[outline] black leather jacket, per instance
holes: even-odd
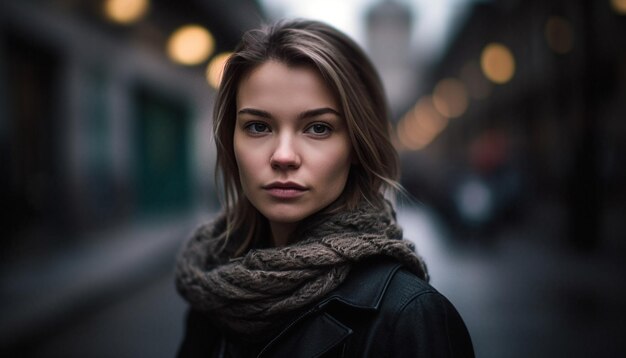
[[[225,338],[224,334],[212,326],[210,321],[199,312],[189,311],[185,337],[178,353],[178,357],[474,357],[470,336],[459,314],[449,301],[424,281],[392,261],[376,259],[355,266],[344,283],[317,304],[292,320],[282,331],[269,340],[257,345],[248,345]]]

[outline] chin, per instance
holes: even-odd
[[[271,210],[267,211],[260,211],[263,216],[269,221],[278,223],[291,224],[297,223],[303,220],[309,216],[314,213],[298,213],[293,210],[285,211],[276,211]]]

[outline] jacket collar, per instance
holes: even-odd
[[[328,296],[307,312],[290,323],[287,328],[266,345],[258,357],[288,357],[294,352],[299,352],[300,357],[319,356],[341,343],[353,333],[352,329],[338,321],[324,311],[324,307],[332,302],[339,302],[356,309],[371,310],[377,310],[394,273],[400,268],[401,264],[390,259],[377,258],[368,260],[355,265],[344,282]],[[305,341],[300,338],[307,337]]]
[[[401,264],[391,259],[379,257],[367,260],[355,265],[352,269],[347,278],[341,285],[320,302],[317,306],[321,308],[333,301],[337,301],[355,308],[370,310],[377,310],[391,279],[395,273],[401,266]]]

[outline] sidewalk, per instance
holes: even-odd
[[[477,357],[508,357],[621,357],[626,350],[623,334],[626,330],[626,283],[626,261],[620,254],[607,250],[590,253],[580,253],[555,244],[554,238],[547,237],[540,221],[513,227],[498,235],[491,246],[474,242],[450,244],[423,211],[410,208],[399,212],[399,220],[405,230],[405,237],[414,239],[429,268],[433,285],[453,302],[465,320],[473,340]]]
[[[2,299],[0,306],[0,352],[30,345],[45,338],[56,330],[80,320],[82,316],[119,299],[143,284],[150,282],[171,271],[176,253],[184,240],[200,220],[192,214],[185,217],[173,217],[155,221],[144,221],[82,238],[79,245],[50,252],[40,257],[30,257],[4,266],[0,276],[0,291]]]

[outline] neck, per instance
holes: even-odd
[[[294,232],[297,226],[297,223],[274,223],[270,222],[270,227],[272,238],[272,243],[274,247],[279,247],[286,246],[288,243],[289,236]]]

